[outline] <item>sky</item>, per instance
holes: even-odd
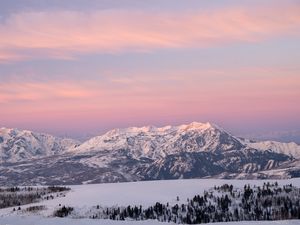
[[[153,125],[157,126],[174,125],[195,121],[215,123],[234,133],[244,134],[259,132],[292,131],[300,129],[300,0],[189,0],[142,0],[75,0],[71,1],[51,0],[6,0],[0,2],[0,126],[31,130],[67,136],[77,136],[103,132],[118,127]]]

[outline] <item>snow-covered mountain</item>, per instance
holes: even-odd
[[[292,156],[293,157],[299,159],[300,157],[300,146],[293,142],[288,143],[284,143],[275,141],[256,141],[244,140],[242,143],[252,148],[258,149],[263,151],[270,150],[277,153],[280,153]]]
[[[209,177],[236,178],[283,178],[300,176],[300,147],[294,143],[266,142],[256,142],[236,137],[214,124],[194,122],[188,125],[168,126],[160,128],[150,126],[138,128],[134,127],[123,129],[115,129],[80,144],[76,141],[57,138],[49,135],[33,133],[29,131],[21,131],[5,129],[1,129],[0,142],[1,161],[6,163],[0,163],[0,172],[1,176],[0,183],[20,184],[68,184],[114,182],[142,180]]]
[[[29,160],[42,157],[49,156],[62,153],[71,147],[79,144],[79,142],[75,140],[55,137],[51,135],[45,134],[35,133],[31,131],[14,129],[0,128],[0,162],[16,162]]]
[[[134,157],[148,157],[153,159],[166,157],[168,155],[183,152],[220,152],[240,149],[245,147],[240,140],[217,126],[209,123],[200,123],[194,122],[188,125],[172,126],[168,126],[160,128],[150,126],[138,128],[139,127],[133,127],[125,129],[114,129],[101,136],[97,136],[70,150],[76,152],[99,151],[109,150],[128,149]]]

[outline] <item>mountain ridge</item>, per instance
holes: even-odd
[[[103,134],[90,139],[73,149],[71,150],[77,152],[94,151],[125,148],[126,149],[142,152],[149,156],[147,153],[155,151],[158,149],[164,149],[164,152],[155,152],[164,156],[175,152],[186,151],[217,151],[226,147],[227,142],[234,143],[238,145],[240,144],[237,138],[217,126],[210,123],[202,123],[194,122],[189,124],[176,126],[154,127],[155,126],[136,127],[132,127],[121,129],[114,129]],[[213,145],[219,143],[224,146]],[[182,142],[181,145],[177,145],[178,142]],[[221,137],[223,140],[219,140]]]
[[[0,151],[2,158],[0,162],[0,184],[22,185],[43,184],[70,184],[114,182],[145,180],[193,178],[209,177],[222,178],[281,178],[296,177],[300,176],[299,146],[293,143],[261,142],[256,142],[236,137],[218,126],[210,123],[200,123],[194,122],[186,125],[158,127],[150,126],[115,129],[81,143],[73,140],[57,138],[46,134],[38,134],[28,131],[9,131],[8,137],[0,133],[0,138],[4,139],[0,145]],[[14,154],[27,150],[30,154],[17,158]],[[8,152],[5,157],[3,161],[3,154]],[[3,150],[3,143],[7,145]],[[11,149],[7,148],[10,143]],[[38,152],[42,154],[33,155]],[[13,160],[9,160],[10,155]]]
[[[23,160],[29,160],[35,158],[59,154],[65,151],[72,146],[80,143],[75,140],[67,138],[61,138],[57,137],[44,133],[38,133],[27,130],[21,130],[14,128],[0,128],[0,162],[8,161],[9,162],[15,162]]]

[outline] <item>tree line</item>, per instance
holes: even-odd
[[[273,183],[265,183],[261,186],[254,186],[246,185],[240,189],[227,184],[213,188],[208,191],[205,191],[203,195],[196,195],[192,198],[180,204],[179,197],[177,197],[178,203],[171,205],[168,203],[165,204],[158,202],[152,206],[145,208],[141,206],[113,207],[103,208],[98,205],[94,207],[89,216],[90,218],[97,219],[126,220],[143,220],[152,219],[164,222],[169,222],[190,224],[194,224],[216,222],[241,221],[258,220],[277,220],[300,219],[300,189],[292,185],[285,185],[280,187],[277,182]]]
[[[56,197],[61,196],[62,192],[70,190],[70,188],[61,186],[50,186],[46,187],[16,187],[0,188],[0,209],[9,207],[18,206],[19,211],[21,209],[20,206],[26,204],[34,203],[44,199],[48,200],[49,199],[54,199],[55,196],[54,193],[57,193]]]

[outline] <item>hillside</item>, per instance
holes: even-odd
[[[126,207],[129,205],[141,205],[146,208],[153,205],[158,202],[172,206],[185,203],[196,195],[203,195],[206,191],[213,190],[217,187],[226,184],[233,185],[234,189],[244,190],[244,186],[249,184],[251,189],[268,183],[273,184],[275,180],[230,180],[208,179],[191,179],[189,180],[150,181],[144,182],[116,183],[68,186],[72,189],[66,193],[66,197],[60,197],[32,204],[21,206],[21,210],[13,211],[13,207],[4,209],[0,209],[0,222],[7,224],[34,224],[38,225],[43,224],[66,224],[70,223],[75,224],[83,224],[87,223],[92,224],[101,222],[101,224],[160,224],[157,220],[135,221],[130,220],[124,221],[116,221],[97,219],[88,219],[89,213],[97,211],[97,204],[100,207]],[[73,207],[75,212],[66,218],[52,218],[54,211],[58,209],[63,205]],[[288,180],[278,180],[278,188],[291,184],[296,188],[300,187],[300,179],[290,179]],[[36,212],[28,212],[26,208],[39,205],[44,205],[46,209]],[[280,221],[280,224],[299,224],[299,220],[295,221]],[[269,225],[278,224],[278,222],[262,222],[255,221],[256,224],[265,224]],[[234,224],[253,224],[248,221],[247,222],[225,223],[229,225]],[[175,223],[166,223],[170,225]]]

